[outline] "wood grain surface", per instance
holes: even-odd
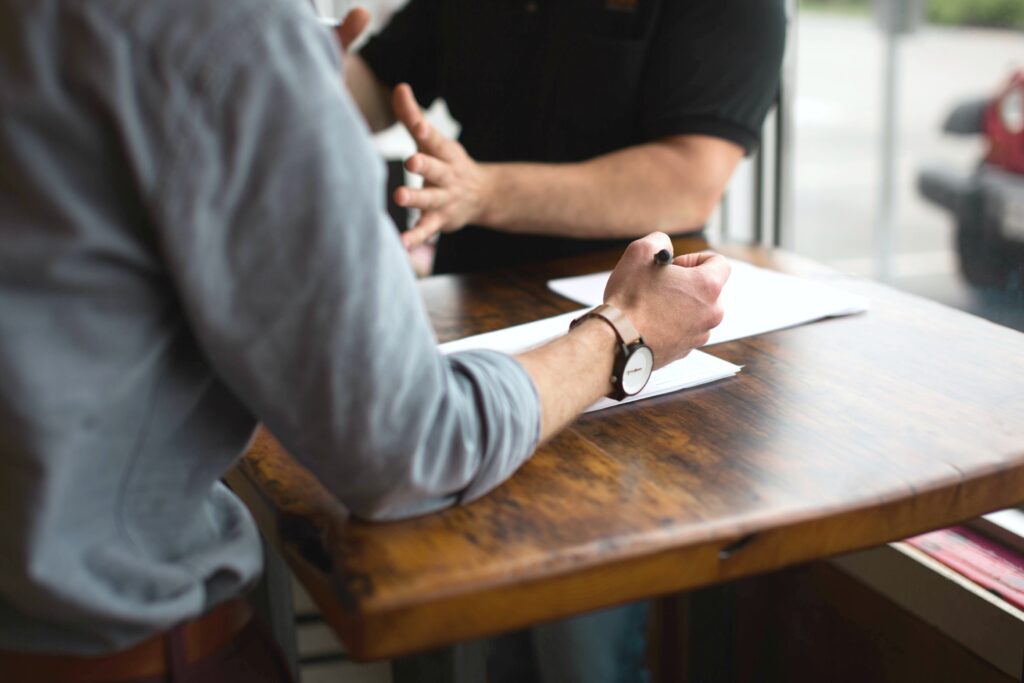
[[[706,585],[889,541],[1024,502],[1024,335],[877,284],[849,278],[794,256],[747,247],[721,248],[731,256],[813,278],[871,298],[871,311],[711,347],[708,352],[745,367],[735,378],[585,416],[544,447],[506,484],[469,506],[399,523],[371,524],[348,519],[344,508],[264,432],[260,434],[232,481],[355,657],[368,659],[391,657],[628,601]],[[548,278],[612,268],[618,254],[602,254],[477,276],[428,278],[419,285],[441,342],[579,308],[545,289]],[[705,246],[679,239],[676,254]]]

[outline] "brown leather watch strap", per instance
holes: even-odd
[[[619,336],[621,342],[628,346],[641,341],[641,336],[635,327],[622,311],[615,307],[607,304],[602,304],[574,320],[571,326],[574,326],[583,320],[592,317],[597,317],[601,318],[610,324]]]

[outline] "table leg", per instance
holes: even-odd
[[[266,540],[261,538],[263,547],[264,565],[263,576],[251,595],[251,601],[257,615],[267,627],[284,655],[294,680],[300,681],[294,610],[292,596],[291,576],[286,564],[279,554]]]
[[[423,654],[392,661],[392,683],[481,683],[486,680],[486,640],[478,640],[458,644]]]
[[[737,598],[734,584],[724,584],[694,591],[689,595],[689,681],[704,683],[731,683],[736,680],[736,649],[735,645]]]
[[[393,660],[391,665],[392,675],[392,683],[456,683],[455,668],[455,647],[447,647],[420,654]]]

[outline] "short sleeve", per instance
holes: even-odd
[[[391,87],[403,82],[409,83],[421,104],[427,106],[440,95],[438,81],[441,32],[440,27],[441,9],[439,0],[411,0],[392,19],[380,33],[370,39],[359,53],[376,77],[384,84]]]
[[[714,136],[737,143],[749,153],[757,146],[763,121],[777,94],[785,42],[786,18],[783,0],[717,0],[713,2],[681,2],[667,0],[653,37],[642,92],[641,132],[647,140],[673,135],[698,134]]]

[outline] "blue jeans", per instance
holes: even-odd
[[[640,602],[558,621],[497,637],[488,642],[487,665],[488,683],[647,683],[646,658],[646,635],[648,602]]]

